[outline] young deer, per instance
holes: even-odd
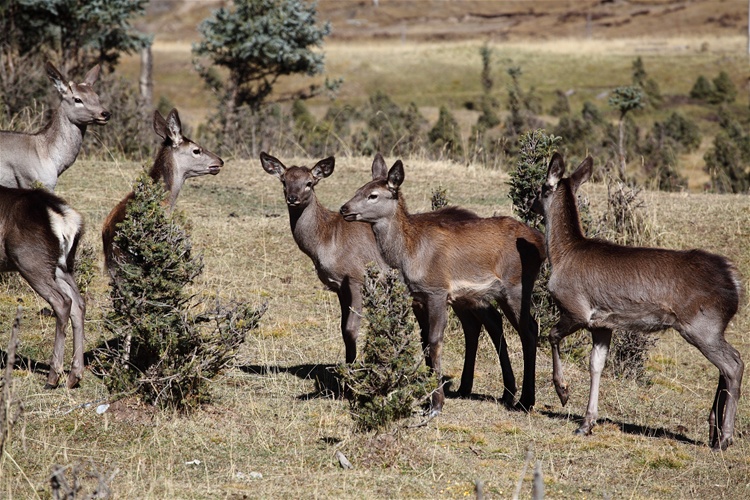
[[[446,209],[425,214],[410,214],[399,189],[404,179],[403,165],[399,159],[388,172],[382,157],[378,155],[373,166],[373,180],[360,188],[351,200],[339,210],[347,221],[362,221],[370,223],[379,249],[387,264],[400,270],[413,296],[426,310],[429,327],[425,338],[429,366],[441,376],[441,352],[448,303],[473,310],[488,311],[495,300],[521,337],[524,359],[524,376],[521,396],[517,407],[528,410],[535,404],[535,364],[538,327],[530,312],[532,287],[545,256],[543,237],[541,233],[509,217],[480,218],[476,216],[463,218],[452,216]],[[439,413],[445,399],[440,388],[432,397],[432,415]]]
[[[583,237],[576,201],[577,188],[591,176],[593,160],[588,156],[569,178],[563,178],[565,167],[562,156],[556,153],[550,163],[546,182],[532,208],[544,216],[549,259],[552,267],[549,289],[560,310],[560,319],[550,332],[553,360],[553,381],[562,405],[567,403],[569,392],[563,377],[559,348],[560,340],[582,328],[591,330],[593,345],[590,360],[591,387],[587,412],[577,434],[590,434],[597,416],[599,384],[613,330],[622,329],[653,332],[672,327],[719,369],[719,381],[709,418],[711,447],[725,449],[732,443],[735,418],[744,367],[739,352],[724,339],[724,331],[737,310],[741,288],[737,270],[727,258],[699,250],[679,251],[655,248],[626,247],[601,240]]]
[[[215,175],[219,173],[224,161],[212,152],[204,148],[182,135],[182,130],[180,118],[176,109],[172,109],[165,120],[158,111],[154,111],[153,128],[156,134],[163,140],[149,174],[154,181],[163,183],[165,190],[169,192],[168,203],[173,208],[180,191],[186,179],[208,174]],[[104,223],[102,231],[103,246],[106,266],[111,274],[116,264],[116,249],[114,243],[114,239],[118,224],[124,220],[128,203],[133,197],[132,191],[112,209]]]
[[[287,168],[280,160],[263,152],[260,156],[261,164],[266,172],[279,178],[284,187],[284,194],[289,213],[292,235],[299,248],[312,260],[319,278],[322,283],[337,294],[341,310],[341,329],[345,347],[347,364],[356,359],[356,345],[362,313],[362,287],[367,263],[373,262],[382,269],[388,269],[378,248],[370,225],[362,222],[346,223],[340,213],[328,210],[318,202],[314,188],[320,180],[333,174],[335,161],[333,157],[321,160],[312,168],[293,166]],[[464,309],[454,303],[454,309],[464,329],[467,352],[459,391],[460,395],[470,395],[472,390],[475,359],[480,331],[483,324],[487,327],[500,358],[505,388],[504,400],[512,402],[516,389],[512,371],[502,331],[502,318],[494,308],[476,310]],[[423,310],[415,305],[415,313],[424,333],[429,329]],[[455,213],[461,212],[463,217],[477,217],[470,212],[454,209]]]
[[[0,186],[31,188],[36,180],[53,192],[59,176],[74,163],[81,148],[87,126],[91,124],[107,124],[112,114],[100,104],[99,97],[93,89],[100,70],[97,64],[86,75],[82,83],[65,82],[65,77],[48,61],[46,69],[48,76],[60,94],[62,99],[50,122],[41,130],[34,134],[6,131],[0,131]]]
[[[78,385],[84,371],[84,327],[85,303],[78,290],[74,276],[74,264],[76,251],[83,231],[83,221],[81,216],[61,199],[44,189],[31,190],[0,187],[0,272],[19,272],[34,290],[49,303],[56,317],[55,339],[49,374],[45,388],[56,388],[63,373],[63,359],[65,344],[65,330],[70,319],[72,323],[74,351],[67,386],[72,388]]]

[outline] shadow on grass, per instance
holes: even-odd
[[[606,423],[618,427],[621,432],[628,434],[656,438],[668,438],[680,442],[697,446],[701,446],[707,444],[703,442],[691,439],[680,433],[676,433],[664,428],[657,428],[627,423],[613,420],[608,418],[598,419],[598,423]],[[556,412],[545,410],[540,410],[539,413],[548,417],[548,418],[567,421],[571,421],[579,424],[583,422],[583,416]]]
[[[25,370],[34,373],[38,373],[48,375],[51,368],[49,364],[37,361],[28,356],[24,356],[17,353],[13,368],[19,370]],[[5,368],[7,361],[7,352],[0,348],[0,368]]]
[[[329,364],[302,364],[287,367],[281,366],[246,365],[237,367],[242,371],[249,374],[258,375],[272,375],[282,373],[287,373],[297,377],[303,380],[313,380],[316,386],[312,392],[298,396],[298,399],[306,400],[320,398],[340,398],[344,396],[343,384],[335,369],[337,365]]]

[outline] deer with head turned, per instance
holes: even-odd
[[[55,339],[49,374],[45,388],[56,388],[63,373],[63,359],[65,343],[65,332],[68,322],[72,322],[73,338],[73,353],[71,370],[67,380],[67,386],[72,388],[78,385],[83,375],[84,365],[84,327],[85,303],[79,292],[74,276],[75,255],[83,230],[83,218],[61,199],[43,188],[32,190],[0,187],[0,272],[18,272],[40,296],[50,304],[56,318]]]
[[[51,119],[43,129],[33,134],[7,131],[0,131],[0,186],[19,188],[32,188],[35,182],[39,182],[53,192],[59,176],[74,163],[81,148],[88,125],[94,124],[103,125],[109,121],[111,113],[100,104],[99,97],[93,88],[100,71],[99,65],[94,66],[86,75],[82,83],[65,82],[65,78],[49,61],[46,66],[47,75],[61,95],[61,101]]]
[[[535,367],[538,327],[530,312],[532,289],[545,255],[543,236],[540,232],[510,217],[455,217],[441,210],[423,214],[409,214],[400,188],[404,180],[403,164],[399,159],[388,171],[382,157],[378,155],[373,166],[373,180],[358,189],[354,197],[341,207],[340,212],[345,220],[366,222],[371,225],[377,245],[387,264],[400,271],[414,298],[426,311],[428,327],[425,340],[428,364],[440,377],[442,373],[441,354],[448,304],[466,309],[488,311],[495,300],[521,337],[524,361],[524,376],[518,408],[528,410],[535,404]],[[443,390],[439,389],[432,395],[431,416],[441,412],[444,400]]]
[[[383,270],[388,267],[381,255],[369,224],[361,222],[346,222],[341,215],[322,206],[317,199],[314,188],[319,181],[330,176],[334,172],[335,159],[331,157],[318,161],[312,168],[296,166],[287,167],[277,158],[262,152],[260,156],[261,164],[266,172],[277,177],[282,183],[289,213],[292,235],[299,248],[312,260],[320,281],[328,288],[337,294],[341,310],[341,331],[345,346],[345,359],[348,364],[356,359],[356,345],[362,313],[362,286],[364,281],[366,264],[373,262]],[[504,402],[512,402],[516,389],[506,345],[502,332],[502,318],[494,308],[478,309],[463,308],[455,303],[454,308],[465,332],[466,355],[459,393],[464,396],[471,395],[476,354],[481,326],[485,325],[494,343],[500,359],[505,387]],[[428,327],[423,309],[415,305],[414,311],[425,337]],[[475,217],[471,212],[453,209],[453,213],[465,217]]]
[[[593,160],[588,156],[569,177],[563,178],[565,167],[562,156],[555,152],[550,162],[546,181],[531,208],[544,216],[549,259],[552,270],[549,282],[549,290],[560,310],[560,320],[552,329],[549,336],[552,349],[554,386],[563,406],[568,402],[569,389],[563,378],[559,347],[562,339],[583,327],[591,331],[593,344],[590,360],[590,393],[586,415],[576,434],[590,434],[597,417],[600,379],[614,329],[651,332],[673,328],[719,369],[719,382],[709,416],[709,439],[711,448],[724,450],[732,443],[735,419],[744,368],[739,352],[725,340],[724,331],[738,309],[741,287],[739,275],[734,265],[724,257],[701,250],[676,250],[622,246],[603,240],[586,238],[581,229],[576,201],[576,190],[592,176]]]
[[[172,209],[184,183],[189,178],[210,174],[215,175],[219,173],[224,162],[219,156],[190,140],[182,134],[182,126],[177,110],[172,108],[166,119],[156,110],[153,117],[153,130],[163,140],[148,175],[156,182],[161,182],[169,195],[166,201]],[[128,204],[134,195],[132,191],[112,209],[104,223],[102,231],[103,246],[106,266],[111,274],[116,264],[117,251],[114,244],[114,239],[118,224],[124,220]]]

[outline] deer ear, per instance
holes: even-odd
[[[404,174],[403,165],[401,160],[397,160],[394,164],[389,171],[387,175],[387,184],[389,189],[393,190],[397,190],[404,181]]]
[[[565,170],[565,166],[563,158],[558,152],[555,152],[552,157],[548,168],[547,181],[548,186],[556,186],[562,178],[564,174]]]
[[[91,87],[97,81],[100,71],[100,65],[98,64],[91,69],[87,72],[84,78],[83,83],[87,84]]]
[[[584,183],[590,179],[592,173],[593,167],[593,160],[591,156],[587,156],[578,167],[570,177],[572,185],[573,192],[576,192],[580,185]]]
[[[52,63],[48,61],[45,66],[48,78],[50,79],[60,94],[64,96],[70,92],[68,87],[63,76],[59,71]]]
[[[335,158],[332,156],[319,161],[312,169],[312,174],[316,181],[329,176],[333,173],[334,170]]]
[[[155,109],[153,120],[153,129],[156,134],[164,140],[168,139],[168,127],[166,121],[159,111]]]
[[[274,157],[262,151],[260,155],[261,164],[264,169],[267,173],[275,176],[281,179],[285,172],[286,168],[281,161]]]
[[[181,122],[177,110],[173,108],[168,115],[166,119],[169,137],[174,146],[178,146],[182,143],[183,139],[181,128]]]
[[[372,168],[372,180],[381,180],[386,178],[388,174],[387,168],[383,156],[379,153],[377,153],[373,161]]]

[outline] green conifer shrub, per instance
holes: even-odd
[[[339,366],[337,370],[345,385],[350,396],[350,411],[358,430],[385,430],[399,420],[410,416],[417,406],[426,402],[437,386],[436,378],[425,365],[419,342],[414,331],[414,322],[411,310],[412,299],[398,272],[393,269],[382,274],[375,265],[370,265],[367,269],[366,279],[363,289],[364,313],[366,325],[366,336],[360,359],[351,364]]]

